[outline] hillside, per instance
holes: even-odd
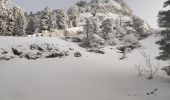
[[[27,36],[31,35],[35,36],[62,37],[79,37],[80,34],[90,34],[93,38],[93,35],[96,35],[104,40],[105,43],[110,45],[117,44],[112,40],[116,39],[121,41],[123,37],[124,37],[128,34],[132,34],[138,39],[142,39],[146,37],[150,34],[152,33],[152,31],[149,25],[143,20],[137,16],[134,15],[132,10],[130,8],[124,1],[120,0],[92,0],[88,2],[86,1],[80,1],[76,3],[71,7],[67,10],[61,9],[50,9],[50,7],[45,7],[43,11],[38,11],[35,13],[30,12],[30,13],[25,12],[23,9],[17,6],[9,4],[8,0],[3,0],[1,1],[0,2],[0,13],[2,17],[0,19],[1,21],[0,26],[1,32],[0,36]]]
[[[75,5],[71,7],[67,10],[53,10],[52,13],[53,18],[55,19],[55,15],[57,19],[56,28],[54,23],[54,26],[49,33],[46,30],[41,33],[35,33],[34,36],[38,36],[67,37],[75,38],[73,37],[80,38],[81,36],[81,39],[86,38],[86,34],[88,33],[92,38],[97,36],[99,38],[107,45],[116,45],[125,41],[123,40],[128,34],[134,35],[133,37],[139,40],[145,38],[149,35],[152,34],[152,30],[150,26],[145,21],[138,17],[134,15],[133,16],[133,12],[128,5],[121,0],[93,0],[89,2],[82,1],[75,3]],[[50,9],[46,7],[44,11],[50,13]],[[35,16],[39,16],[42,14],[35,14]],[[62,19],[59,18],[62,17]],[[43,10],[42,13],[43,15]],[[98,40],[93,40],[96,41]]]
[[[28,14],[22,8],[15,6],[9,4],[8,0],[0,0],[0,100],[162,100],[169,100],[170,96],[170,89],[169,84],[170,77],[161,69],[169,64],[167,61],[161,61],[156,59],[160,52],[159,46],[155,43],[162,38],[158,33],[158,31],[151,28],[146,21],[135,15],[128,5],[122,0],[103,0],[79,1],[67,10],[61,9],[51,9],[47,7],[43,10]]]
[[[62,50],[69,50],[69,48],[74,48],[74,50],[69,52],[80,52],[82,55],[82,57],[76,58],[72,53],[68,56],[63,58],[45,59],[33,60],[29,60],[17,58],[9,61],[0,61],[0,81],[0,99],[3,100],[48,100],[46,99],[54,100],[58,99],[63,100],[108,100],[114,99],[125,100],[160,100],[162,97],[165,100],[169,100],[169,79],[166,75],[161,72],[157,74],[153,80],[148,80],[143,77],[138,77],[137,72],[135,69],[135,65],[143,62],[143,58],[140,53],[140,51],[145,51],[150,54],[152,60],[159,53],[158,46],[153,43],[160,38],[153,35],[141,41],[142,47],[135,50],[131,53],[127,54],[127,59],[123,60],[120,60],[121,55],[115,47],[107,47],[103,48],[104,54],[100,54],[90,53],[76,44],[71,42],[67,42],[63,40],[56,38],[30,38],[0,37],[0,48],[8,48],[19,45],[25,46],[36,43],[40,44],[47,43],[53,43],[57,45],[57,47],[62,47]],[[147,93],[151,92],[155,89],[159,89],[152,95],[147,95]],[[157,60],[153,60],[152,64],[157,64]],[[165,63],[160,62],[161,68]],[[2,44],[5,42],[7,44]]]

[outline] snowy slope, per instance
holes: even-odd
[[[31,61],[23,59],[15,59],[8,61],[0,61],[0,100],[116,100],[161,100],[163,97],[163,100],[169,100],[170,96],[169,78],[162,74],[158,74],[154,80],[149,80],[142,78],[137,77],[137,73],[133,65],[140,63],[142,58],[139,51],[144,49],[148,53],[152,56],[150,57],[153,58],[159,53],[158,46],[153,43],[159,38],[153,35],[148,38],[141,41],[143,48],[140,48],[127,55],[129,57],[125,60],[118,60],[121,54],[117,53],[116,47],[107,47],[103,50],[107,53],[104,55],[96,54],[92,53],[88,53],[83,49],[79,47],[73,43],[64,41],[57,38],[30,38],[0,37],[0,47],[7,47],[13,45],[20,44],[24,45],[37,42],[40,43],[54,43],[59,45],[62,47],[68,45],[75,48],[75,50],[79,50],[83,54],[81,58],[75,58],[71,56],[65,58],[47,59],[42,59],[34,61]],[[155,89],[159,90],[153,95],[147,95],[147,93],[152,91]],[[164,63],[160,62],[161,66]],[[156,63],[158,61],[152,60]]]

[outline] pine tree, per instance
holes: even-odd
[[[77,27],[77,18],[79,14],[79,10],[77,5],[74,6],[68,9],[67,14],[68,12],[69,22],[69,26],[72,27]]]
[[[42,15],[40,21],[40,32],[47,30],[50,31],[50,30],[52,26],[52,21],[51,17],[52,13],[51,9],[48,7],[47,7],[42,11]]]
[[[102,25],[100,27],[102,35],[102,37],[106,40],[108,40],[110,36],[108,35],[111,33],[113,33],[113,23],[111,19],[105,19],[102,23]]]
[[[98,12],[99,13],[107,13],[108,11],[104,4],[100,3],[93,3],[91,6],[91,10],[90,11],[93,16],[96,16]]]
[[[132,26],[136,31],[136,32],[139,36],[139,38],[146,37],[147,34],[144,29],[144,20],[143,20],[137,16],[133,16],[132,19],[133,25]]]
[[[91,37],[93,35],[94,27],[92,20],[89,18],[88,19],[87,17],[86,22],[83,28],[84,28],[84,30],[87,36],[87,38]]]
[[[41,20],[41,13],[37,12],[39,13],[34,14],[35,27],[36,27],[35,31],[36,33],[40,32],[40,28]]]
[[[68,26],[67,21],[68,23],[68,16],[65,10],[57,9],[59,10],[54,11],[56,12],[56,16],[57,20],[56,21],[58,29],[66,29]]]
[[[6,35],[4,36],[9,35],[13,34],[12,33],[13,21],[13,15],[12,11],[9,6],[8,0],[0,0],[0,35]]]
[[[30,17],[27,24],[26,30],[26,34],[31,35],[35,33],[36,29],[36,22],[34,18],[35,17]]]
[[[16,36],[21,36],[25,35],[25,31],[26,23],[25,13],[20,7],[14,6],[12,11],[13,11],[14,20],[13,33],[12,34]]]
[[[162,37],[162,39],[158,41],[157,40],[157,44],[158,44],[162,47],[158,48],[162,51],[160,54],[157,58],[163,60],[169,60],[170,58],[170,10],[165,10],[167,11],[160,11],[158,15],[158,24],[160,28],[162,28],[161,32],[160,33]],[[170,5],[170,0],[169,0],[165,2],[164,3],[164,7],[166,7]]]
[[[97,40],[94,34],[96,34],[94,32],[96,31],[94,31],[96,27],[95,26],[93,22],[93,19],[92,18],[88,18],[87,17],[86,22],[83,28],[84,28],[84,31],[86,35],[87,36],[83,38],[82,41],[81,46],[90,48],[97,47],[96,42]]]
[[[98,19],[94,19],[93,17],[92,21],[93,27],[93,34],[99,34],[100,32],[99,23]]]
[[[80,0],[82,1],[78,1],[76,4],[77,6],[85,8],[87,5],[88,4],[87,1]]]
[[[52,24],[51,28],[56,29],[54,28],[58,28],[57,27],[56,19],[57,21],[55,10],[53,10],[52,13],[51,18]]]

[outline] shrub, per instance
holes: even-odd
[[[65,56],[65,54],[63,53],[50,53],[50,54],[45,57],[48,58],[54,58],[59,57],[60,58]]]
[[[81,57],[83,55],[79,52],[75,52],[74,55],[74,57]]]
[[[101,50],[97,49],[91,49],[89,50],[88,51],[88,52],[92,52],[101,54],[105,54],[105,52]]]
[[[164,70],[169,77],[170,75],[170,66],[165,66],[166,67],[162,68],[163,72]]]
[[[96,35],[88,37],[85,37],[83,38],[81,44],[79,45],[85,48],[100,48],[104,46],[105,45],[105,41],[103,39]]]
[[[140,52],[144,59],[144,64],[140,63],[142,64],[135,65],[135,67],[139,75],[139,76],[143,76],[150,80],[153,79],[157,72],[158,72],[159,68],[159,62],[157,65],[153,65],[151,62],[150,54],[149,56],[147,53],[143,51],[144,52]]]

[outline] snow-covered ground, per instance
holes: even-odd
[[[56,38],[30,38],[0,37],[0,48],[6,48],[10,46],[19,45],[27,45],[33,43],[51,43],[56,44],[63,49],[74,48],[74,52],[78,51],[82,53],[82,57],[76,59],[73,55],[66,57],[62,58],[48,59],[40,59],[33,61],[34,60],[19,59],[19,58],[8,61],[0,61],[0,100],[162,100],[170,100],[170,78],[166,76],[163,72],[159,72],[157,76],[152,80],[146,80],[148,79],[138,77],[135,68],[135,64],[142,63],[143,59],[139,51],[145,51],[150,55],[153,60],[154,65],[159,61],[154,60],[155,56],[157,56],[159,51],[157,46],[154,42],[159,38],[153,35],[141,41],[143,47],[135,50],[131,53],[127,54],[128,58],[124,60],[118,60],[122,56],[115,48],[117,47],[107,47],[103,50],[107,53],[103,55],[93,53],[89,53],[75,44],[71,42],[67,42],[63,40]],[[147,95],[147,93],[151,92],[155,89],[159,89],[152,95]],[[160,66],[164,66],[164,63],[160,61]]]

